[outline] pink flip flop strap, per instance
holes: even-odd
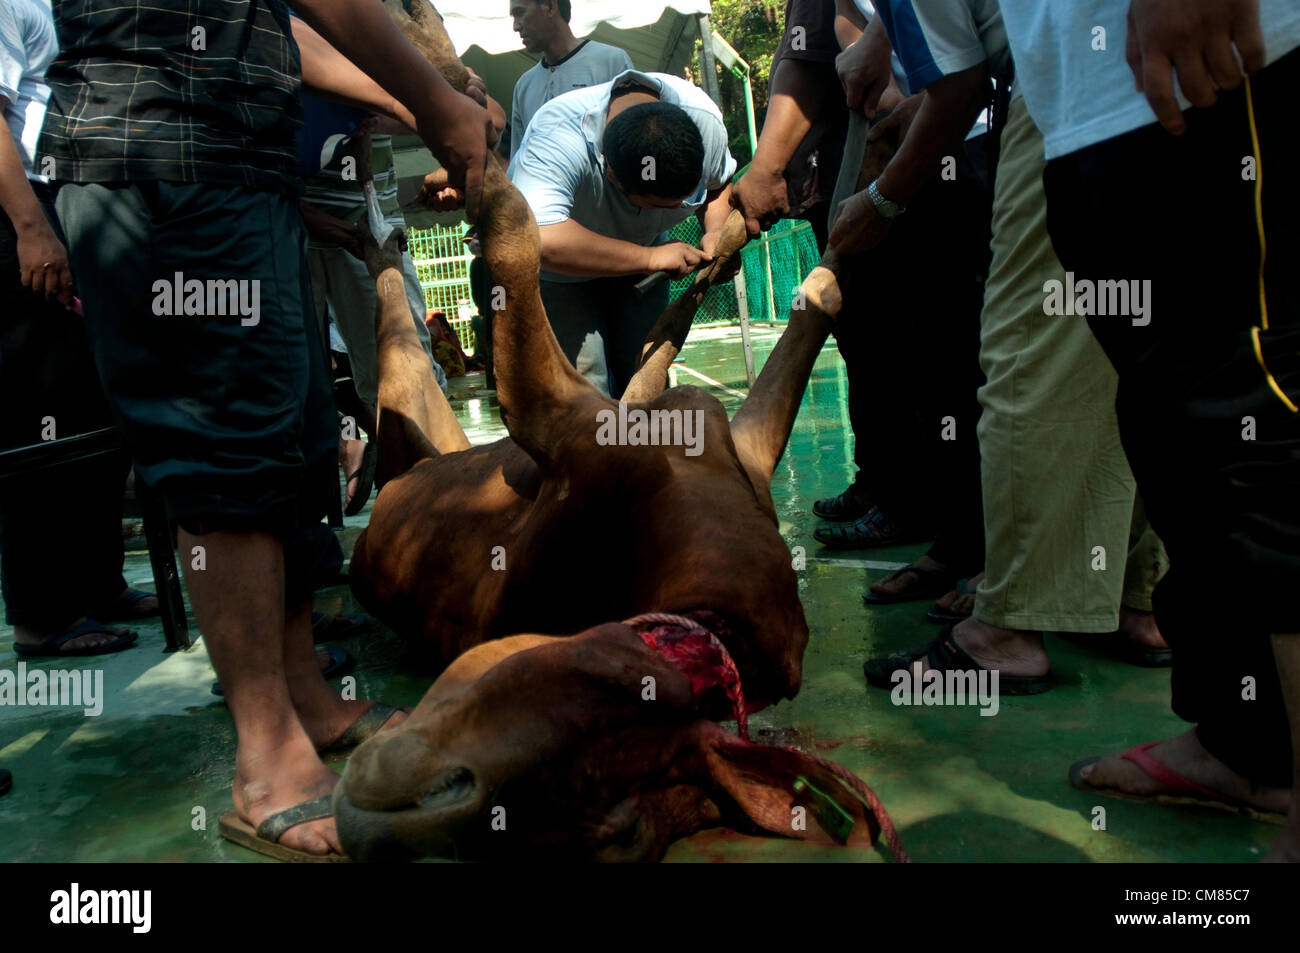
[[[1233,798],[1202,786],[1180,775],[1164,764],[1158,761],[1146,751],[1162,742],[1152,742],[1134,747],[1120,755],[1120,758],[1132,761],[1151,777],[1174,793],[1185,794],[1197,793],[1217,801],[1232,802]]]

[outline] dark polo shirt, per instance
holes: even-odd
[[[54,180],[89,183],[156,181],[236,185],[295,194],[301,186],[296,165],[295,133],[300,124],[301,65],[284,0],[187,0],[185,4],[141,6],[117,0],[53,0],[61,51],[46,73],[51,95],[38,153],[38,168],[43,157],[54,157]]]

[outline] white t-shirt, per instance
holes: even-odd
[[[882,0],[876,6],[896,53],[902,62],[910,91],[917,92],[943,77],[987,62],[992,76],[1004,78],[1011,75],[1010,55],[997,0],[919,0]],[[854,0],[865,16],[872,5],[864,0]]]
[[[29,179],[45,183],[46,177],[36,173],[34,166],[37,141],[40,135],[50,91],[44,81],[46,69],[59,52],[56,30],[49,0],[0,0],[0,96],[4,101],[4,114]]]
[[[1000,0],[1005,26],[1016,65],[1017,82],[1031,116],[1043,135],[1045,156],[1049,160],[1116,137],[1157,121],[1144,95],[1135,90],[1133,77],[1125,57],[1126,19],[1131,0]],[[1267,61],[1272,63],[1300,45],[1300,0],[1258,0]],[[1185,110],[1190,105],[1179,90],[1179,102]]]
[[[893,48],[894,68],[901,89],[907,94],[919,92],[942,77],[986,63],[992,76],[1008,82],[1012,72],[1010,53],[996,0],[950,0],[915,3],[910,0],[882,0],[878,5],[866,0],[853,0],[864,17],[880,16]],[[967,135],[968,139],[988,132],[988,113],[986,109],[977,119]]]
[[[719,109],[705,93],[691,83],[674,75],[628,71],[608,82],[562,95],[543,105],[534,116],[508,168],[508,176],[527,200],[539,226],[571,220],[598,234],[643,245],[656,244],[664,233],[696,212],[706,201],[709,192],[723,188],[738,167],[728,148],[728,135]],[[675,209],[639,208],[607,180],[601,146],[612,87],[625,76],[635,77],[658,91],[660,101],[681,107],[700,131],[705,151],[701,177],[693,192]],[[577,281],[588,279],[542,272],[548,280]]]
[[[510,144],[512,158],[522,142],[528,123],[542,105],[559,95],[606,82],[634,67],[626,52],[618,48],[601,43],[585,40],[575,50],[554,65],[547,65],[543,59],[524,73],[516,83],[512,96]]]

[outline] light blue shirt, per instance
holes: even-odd
[[[29,179],[45,183],[46,177],[38,173],[34,166],[36,146],[42,127],[50,91],[44,80],[47,67],[60,51],[49,0],[1,0],[0,5],[0,92],[5,118]]]
[[[881,0],[876,6],[893,46],[903,65],[909,89],[917,93],[942,77],[966,70],[981,63],[988,63],[991,74],[996,77],[1008,77],[1011,71],[1009,51],[997,0],[945,0],[941,2],[913,2],[909,0]],[[860,9],[872,5],[856,0]]]
[[[666,232],[704,206],[710,192],[723,188],[736,170],[736,161],[729,153],[727,132],[718,108],[705,93],[687,81],[670,75],[629,70],[607,83],[561,95],[542,106],[531,121],[507,172],[528,202],[540,227],[571,220],[601,235],[645,246],[664,242]],[[703,139],[704,159],[701,177],[694,191],[678,207],[667,209],[641,209],[607,180],[601,145],[612,86],[621,78],[631,75],[658,91],[660,101],[681,107],[695,123]],[[544,272],[543,278],[562,281],[590,280]]]
[[[542,59],[520,77],[513,90],[510,128],[511,158],[517,152],[525,134],[528,123],[542,105],[560,95],[606,82],[632,68],[632,64],[626,52],[616,47],[587,40],[555,65],[549,65]]]
[[[1045,156],[1049,160],[1116,137],[1157,121],[1144,95],[1137,92],[1125,55],[1126,17],[1131,0],[1000,0],[1003,20],[1016,66],[1016,86],[1021,90],[1030,115],[1043,135]],[[1295,0],[1259,0],[1259,10],[1267,63],[1272,63],[1300,45],[1300,3]],[[1178,90],[1180,104],[1185,110],[1190,105]]]
[[[943,77],[987,62],[991,76],[1009,82],[1011,73],[1010,55],[996,0],[946,0],[940,3],[917,4],[907,0],[880,0],[879,9],[869,0],[855,0],[855,4],[866,19],[879,15],[889,37],[892,48],[891,65],[901,91],[906,95],[916,94]],[[976,119],[966,139],[988,133],[990,117],[986,108]]]

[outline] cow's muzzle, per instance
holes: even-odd
[[[335,790],[333,805],[338,832],[346,854],[356,861],[401,861],[449,854],[458,833],[484,811],[488,796],[474,770],[462,764],[442,765],[417,734],[394,732],[389,738],[377,737],[357,750]],[[405,770],[390,770],[399,762]],[[412,751],[413,746],[427,750]]]

